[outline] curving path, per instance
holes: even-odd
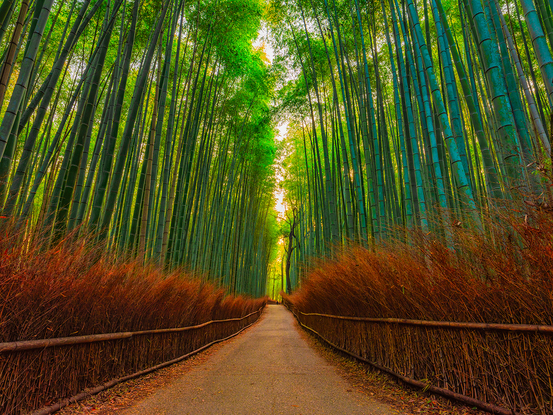
[[[339,374],[337,370],[312,350],[301,336],[290,312],[282,306],[269,304],[260,322],[224,346],[206,362],[123,413],[127,415],[168,415],[201,414],[233,415],[238,414],[250,415],[261,414],[349,414],[370,414],[389,415],[397,413],[386,405],[372,400],[368,397],[355,391]]]

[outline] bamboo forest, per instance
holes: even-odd
[[[284,303],[304,329],[324,343],[426,392],[466,403],[473,411],[426,409],[422,413],[475,414],[481,410],[499,414],[553,414],[553,178],[551,148],[553,137],[553,0],[2,0],[0,6],[0,413],[11,414],[59,410],[82,391],[175,360],[243,331],[265,313],[259,324],[269,322],[277,303]],[[302,413],[327,413],[304,408]]]

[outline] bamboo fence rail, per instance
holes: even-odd
[[[414,320],[387,318],[370,318],[339,316],[315,313],[304,313],[287,304],[301,325],[333,347],[396,377],[407,383],[490,412],[503,415],[522,414],[553,414],[553,384],[551,375],[553,371],[553,326],[514,324],[470,323]]]
[[[123,332],[92,335],[57,338],[24,341],[8,342],[0,343],[0,353],[28,350],[39,349],[50,347],[74,345],[114,340],[127,339],[134,336],[170,333],[176,333],[200,329],[212,324],[225,323],[243,320],[255,314],[259,313],[260,309],[241,318],[236,318],[221,320],[214,320],[203,323],[199,325],[176,328],[149,330],[130,332]]]
[[[304,313],[300,311],[299,313],[305,316],[315,316],[326,317],[334,319],[355,321],[359,321],[375,323],[385,323],[406,325],[458,329],[465,329],[491,331],[494,330],[500,331],[523,332],[531,332],[548,333],[553,334],[553,326],[543,325],[515,324],[485,323],[459,322],[417,320],[393,318],[367,318],[361,317],[339,316],[317,313]]]
[[[257,321],[263,309],[260,309],[243,317],[223,320],[214,320],[194,326],[175,328],[34,340],[16,342],[0,343],[0,413],[7,415],[25,413],[41,408],[35,414],[46,414],[120,383],[180,361],[214,344],[234,336]]]

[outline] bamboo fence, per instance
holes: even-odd
[[[7,415],[24,413],[46,407],[36,413],[45,414],[126,380],[177,362],[213,344],[231,337],[256,322],[264,308],[260,309],[241,318],[211,321],[195,326],[177,328],[115,333],[3,343],[0,343],[0,413]]]
[[[303,327],[316,334],[330,345],[406,382],[432,392],[437,393],[493,413],[502,414],[537,414],[544,415],[553,413],[553,381],[553,326],[516,324],[501,324],[430,321],[384,318],[361,318],[302,312],[287,304]]]

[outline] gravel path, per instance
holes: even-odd
[[[361,414],[390,415],[399,413],[386,405],[375,401],[357,391],[342,378],[334,367],[313,351],[299,333],[291,313],[282,306],[269,305],[262,320],[248,331],[223,347],[207,361],[123,413],[127,415],[161,415],[208,414],[227,415],[242,414],[246,415],[265,414],[349,414]]]

